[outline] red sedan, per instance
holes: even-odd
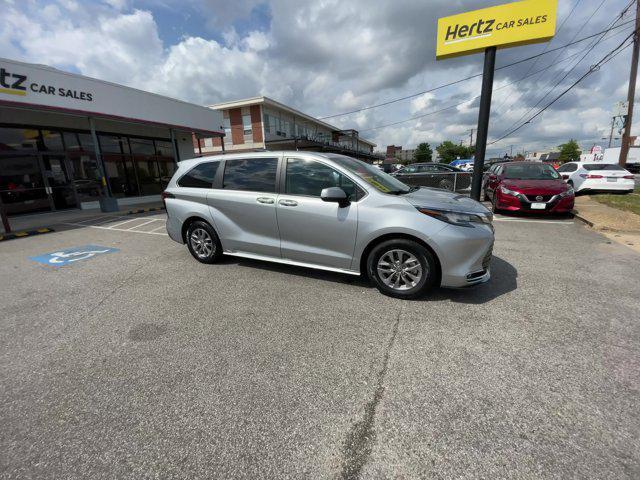
[[[483,184],[484,199],[491,199],[494,212],[505,211],[516,211],[540,213],[568,213],[573,209],[575,197],[573,188],[565,183],[560,175],[551,165],[535,162],[511,162],[493,165],[485,176]]]

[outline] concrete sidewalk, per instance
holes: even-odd
[[[578,196],[575,202],[575,216],[582,221],[611,239],[617,242],[629,246],[640,254],[640,216],[630,212],[614,208],[600,203],[589,196]]]
[[[122,206],[118,212],[102,212],[98,209],[84,210],[77,209],[67,210],[37,214],[22,215],[9,218],[10,227],[13,233],[36,230],[43,228],[51,228],[63,223],[72,223],[93,218],[97,219],[115,215],[121,215],[128,212],[137,213],[144,213],[143,211],[149,209],[164,208],[162,203],[155,202],[150,204],[130,205]],[[0,232],[4,233],[1,223],[0,224]]]

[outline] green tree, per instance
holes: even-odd
[[[413,158],[414,162],[432,162],[433,153],[432,149],[429,143],[420,143],[417,147],[414,153]]]
[[[581,151],[577,142],[575,139],[571,139],[566,143],[559,146],[560,150],[560,156],[559,160],[562,163],[573,161],[578,161],[582,152]]]
[[[455,144],[447,139],[439,145],[436,149],[438,153],[440,158],[440,162],[445,163],[449,163],[459,158],[462,159],[470,158],[474,153],[474,147],[469,147],[462,145]]]

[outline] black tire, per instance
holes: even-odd
[[[400,238],[385,241],[374,247],[367,257],[367,271],[369,276],[374,282],[381,293],[394,298],[407,299],[420,298],[437,286],[439,275],[438,266],[431,252],[415,241]],[[419,262],[421,275],[414,285],[409,285],[402,279],[409,278],[406,273],[393,274],[387,278],[387,282],[393,281],[399,277],[401,277],[396,288],[387,284],[378,269],[379,263],[383,257],[401,251],[408,255],[395,254],[405,259],[409,266],[407,270],[415,269],[415,262],[411,261],[411,256]]]
[[[207,264],[212,264],[218,261],[222,255],[222,247],[219,239],[214,229],[207,222],[201,221],[195,221],[188,225],[185,240],[189,250],[193,257],[199,262]],[[210,241],[207,241],[207,234]],[[209,248],[206,247],[208,244]]]
[[[491,209],[493,214],[498,214],[502,211],[501,210],[497,208],[496,201],[497,203],[497,197],[495,191],[494,192],[493,197],[491,203],[492,207]]]

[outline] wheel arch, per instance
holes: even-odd
[[[433,257],[437,267],[437,278],[436,285],[440,286],[442,275],[442,269],[439,257],[433,248],[423,240],[413,235],[405,233],[387,233],[375,238],[369,242],[362,252],[359,263],[359,268],[362,275],[368,277],[367,261],[370,253],[377,245],[388,240],[399,239],[411,240],[419,244],[429,251]]]
[[[189,227],[193,222],[200,221],[207,223],[216,233],[220,237],[214,225],[208,220],[198,215],[190,215],[183,223],[181,229],[181,237],[184,244],[187,240],[186,237],[187,231]]]

